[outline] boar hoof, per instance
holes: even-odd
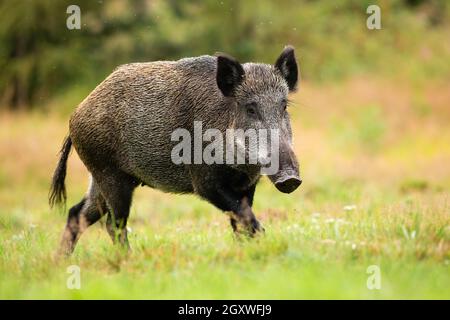
[[[251,233],[250,231],[251,236],[253,236],[258,233],[264,233],[265,231],[264,227],[260,224],[258,220],[254,219],[251,223]]]
[[[264,227],[260,224],[258,220],[254,219],[247,223],[238,223],[238,221],[232,218],[230,221],[235,235],[239,238],[243,236],[251,238],[256,236],[256,235],[264,233],[265,231]]]

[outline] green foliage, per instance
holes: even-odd
[[[229,52],[243,61],[253,60],[272,63],[284,45],[289,43],[297,46],[303,78],[315,80],[332,80],[363,72],[400,72],[415,78],[441,77],[450,73],[448,61],[449,53],[445,38],[448,33],[448,20],[450,9],[447,1],[401,1],[379,2],[382,12],[382,30],[372,31],[366,28],[366,7],[374,1],[347,0],[338,2],[281,0],[277,1],[200,0],[188,1],[136,0],[127,2],[118,0],[96,1],[81,0],[77,2],[81,9],[81,30],[67,30],[66,25],[66,9],[70,1],[33,0],[29,1],[0,1],[0,69],[0,108],[44,106],[48,99],[65,92],[75,86],[90,89],[118,65],[134,61],[148,61],[160,59],[177,59],[181,57],[214,53],[218,51]]]

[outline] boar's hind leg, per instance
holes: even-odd
[[[107,209],[106,203],[95,181],[91,179],[91,183],[88,191],[85,197],[77,204],[72,207],[69,211],[66,227],[62,239],[60,247],[60,253],[67,255],[72,253],[78,240],[85,229],[96,222],[106,213]]]
[[[106,225],[107,230],[114,243],[119,243],[129,249],[129,245],[127,235],[127,231],[126,227],[131,204],[133,191],[137,185],[136,181],[130,176],[118,170],[101,170],[101,176],[97,180],[99,181],[99,185],[106,200],[109,210]]]

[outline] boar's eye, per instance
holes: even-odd
[[[246,111],[248,116],[252,117],[256,117],[257,116],[257,112],[256,110],[257,104],[254,102],[250,102],[252,103],[247,103],[245,107],[246,107]]]
[[[286,99],[282,99],[281,104],[283,110],[286,110],[287,106],[287,100]]]

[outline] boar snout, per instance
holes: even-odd
[[[280,191],[284,193],[290,193],[294,191],[301,185],[302,181],[299,176],[297,172],[293,171],[289,171],[283,172],[279,171],[281,172],[277,175],[269,176],[270,180],[274,183],[275,187]]]
[[[280,145],[280,169],[276,174],[268,176],[278,190],[284,193],[290,193],[297,189],[301,185],[302,181],[299,174],[299,167],[297,159],[291,147],[286,141],[282,141]]]

